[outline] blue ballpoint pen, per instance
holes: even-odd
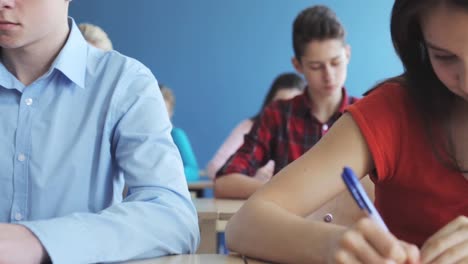
[[[363,187],[360,183],[358,179],[355,175],[351,168],[347,167],[344,167],[342,175],[343,180],[349,191],[353,197],[360,209],[365,211],[369,218],[370,218],[377,222],[384,230],[389,231],[383,220],[371,201],[367,195]]]

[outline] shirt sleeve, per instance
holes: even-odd
[[[359,127],[365,139],[371,153],[373,159],[375,170],[372,174],[372,179],[376,182],[387,181],[394,175],[397,162],[400,155],[401,137],[405,128],[401,124],[406,117],[403,109],[408,101],[407,94],[403,87],[395,83],[387,83],[378,87],[365,97],[347,108],[347,112],[349,112]]]
[[[174,141],[180,153],[183,163],[185,173],[187,180],[195,180],[199,178],[199,169],[197,161],[188,137],[186,133],[182,129],[178,128],[173,128],[172,133],[171,133]]]
[[[258,169],[259,168],[264,165],[271,159],[272,141],[278,130],[278,126],[282,123],[280,115],[276,108],[277,104],[273,103],[265,108],[260,115],[254,122],[252,128],[249,133],[244,136],[244,141],[241,147],[235,152],[218,172],[217,171],[216,177],[220,177],[232,173],[238,173],[253,177]]]
[[[127,71],[126,78],[121,77],[119,81],[128,83],[115,92],[111,106],[111,116],[107,122],[109,138],[112,142],[112,152],[115,160],[114,164],[99,164],[103,166],[113,166],[122,174],[129,189],[128,195],[122,203],[116,203],[99,212],[75,212],[65,216],[56,218],[22,223],[36,235],[49,254],[53,263],[85,263],[110,262],[153,257],[171,254],[195,253],[199,242],[199,231],[196,211],[190,198],[180,156],[170,134],[172,128],[156,80],[147,68],[140,66],[139,68]],[[113,175],[104,179],[111,184]]]
[[[209,163],[207,167],[207,173],[210,178],[215,178],[216,172],[224,165],[231,155],[235,153],[239,147],[243,144],[244,136],[251,130],[253,122],[249,119],[247,119],[238,124],[231,133],[218,150],[213,158]]]

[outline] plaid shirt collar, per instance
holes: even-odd
[[[307,86],[302,96],[300,96],[301,100],[299,106],[299,111],[303,112],[305,114],[311,114],[312,112],[312,99],[311,101],[310,96]],[[348,95],[347,91],[346,90],[344,86],[342,89],[342,99],[340,105],[336,114],[343,114],[347,106],[348,106],[353,103],[353,102]]]

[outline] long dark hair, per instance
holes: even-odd
[[[295,90],[304,91],[305,87],[305,83],[303,79],[298,74],[290,72],[292,73],[284,73],[279,75],[274,79],[258,113],[250,119],[255,122],[259,115],[268,104],[271,103],[278,91],[283,90]]]
[[[452,113],[456,95],[451,92],[437,77],[432,67],[423,35],[420,23],[420,19],[423,12],[442,4],[449,4],[454,6],[458,6],[468,9],[468,2],[464,0],[396,0],[393,7],[391,18],[391,34],[394,47],[404,66],[404,74],[390,80],[399,82],[406,87],[420,114],[426,127],[427,134],[427,138],[432,145],[435,155],[442,163],[450,168],[462,171],[455,157],[451,135],[448,131],[440,130],[445,118]],[[446,140],[436,137],[442,133],[446,133],[448,136]]]

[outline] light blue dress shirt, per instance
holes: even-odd
[[[156,79],[144,65],[115,51],[104,52],[87,44],[74,22],[70,19],[71,32],[65,45],[47,73],[26,87],[0,63],[0,218],[2,222],[19,223],[29,228],[41,241],[54,263],[83,263],[108,262],[173,254],[195,252],[199,242],[197,214],[190,198],[180,156],[170,134],[172,127]],[[129,195],[122,202],[122,190],[125,183],[129,186]]]

